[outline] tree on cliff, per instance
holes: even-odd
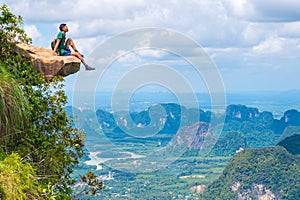
[[[16,199],[31,199],[42,198],[49,199],[51,195],[55,194],[55,199],[70,199],[72,191],[69,186],[74,182],[70,176],[74,167],[78,162],[83,153],[82,149],[83,145],[84,132],[72,127],[71,120],[65,111],[64,107],[67,102],[67,98],[63,89],[63,78],[55,78],[50,82],[46,82],[42,76],[33,70],[31,61],[23,56],[22,52],[16,48],[15,42],[21,42],[30,43],[31,39],[27,37],[21,26],[23,22],[22,18],[11,13],[8,7],[5,4],[0,7],[0,107],[0,131],[1,136],[0,147],[0,182],[3,183],[6,167],[2,165],[9,165],[11,156],[14,158],[21,158],[18,163],[22,166],[26,166],[31,170],[23,171],[23,173],[31,173],[33,181],[31,186],[35,186],[37,194],[32,194],[29,189],[21,189],[27,182],[20,182],[18,187],[12,187],[8,189],[5,184],[0,184],[0,195],[1,199],[9,199],[7,190],[11,189],[10,193],[17,192],[23,192],[26,198],[18,195]],[[23,176],[22,171],[16,172],[15,175]]]

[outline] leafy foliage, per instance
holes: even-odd
[[[16,16],[12,13],[10,11],[9,7],[5,4],[4,3],[1,7],[0,14],[0,33],[4,40],[6,40],[18,42],[24,42],[29,43],[31,42],[31,38],[27,37],[24,30],[23,29],[19,27],[22,23],[23,25],[23,20],[21,16]]]
[[[79,158],[84,154],[82,150],[83,144],[84,132],[72,127],[72,121],[67,114],[64,107],[67,102],[67,97],[63,89],[63,77],[54,78],[51,82],[46,82],[42,76],[33,70],[31,62],[26,53],[16,46],[15,42],[21,42],[30,43],[31,39],[27,37],[24,31],[20,26],[23,22],[22,17],[16,16],[10,12],[9,8],[5,4],[0,7],[0,25],[1,29],[0,34],[0,69],[1,77],[0,81],[1,131],[3,141],[1,141],[1,150],[9,154],[16,152],[28,162],[35,169],[39,183],[43,184],[46,188],[51,188],[58,194],[57,199],[69,199],[72,192],[70,185],[74,182],[70,175]],[[15,135],[14,140],[9,140],[8,135]]]
[[[20,156],[15,153],[10,154],[5,160],[0,162],[0,198],[3,199],[35,199],[40,197],[39,194],[38,182],[35,178],[35,171],[31,165],[21,160]]]
[[[247,142],[246,138],[242,133],[238,132],[230,131],[223,137],[219,138],[219,139],[212,150],[211,154],[217,156],[233,156],[236,152],[238,150],[241,148],[245,149],[247,147]]]
[[[97,179],[96,175],[92,172],[89,171],[85,174],[87,175],[80,176],[81,181],[81,185],[80,188],[82,188],[76,191],[78,192],[74,195],[76,196],[79,196],[83,194],[88,195],[96,195],[105,188],[104,183],[98,179]]]
[[[1,141],[3,149],[4,150],[12,149],[13,147],[7,145],[14,144],[18,139],[18,134],[21,134],[20,131],[25,125],[27,117],[28,103],[27,99],[24,97],[22,92],[14,80],[9,73],[5,71],[3,66],[0,65],[0,111],[1,109],[0,116],[0,125]]]
[[[277,197],[277,198],[290,200],[299,199],[300,195],[300,167],[296,157],[290,154],[282,147],[276,146],[278,147],[271,147],[260,149],[248,149],[243,152],[236,154],[229,163],[223,173],[218,179],[208,186],[205,192],[202,196],[203,199],[236,199],[238,194],[240,194],[247,190],[251,190],[254,184],[262,184],[273,192]],[[240,183],[240,185],[236,191],[232,190],[233,183]]]

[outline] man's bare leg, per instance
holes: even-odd
[[[68,49],[70,45],[71,47],[75,52],[71,52],[70,56],[71,54],[71,56],[75,56],[80,59],[84,66],[85,66],[86,70],[95,70],[95,68],[90,67],[85,61],[82,55],[82,54],[79,53],[77,49],[75,44],[71,38],[68,38],[66,42],[66,46]]]
[[[71,54],[71,56],[75,56],[80,59],[84,66],[85,66],[86,70],[95,70],[95,68],[91,67],[87,64],[82,56],[79,52],[71,52],[70,56]]]
[[[77,52],[78,52],[77,48],[75,44],[71,38],[68,38],[66,42],[67,49],[70,45],[74,51]]]

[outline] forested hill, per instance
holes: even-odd
[[[300,174],[299,155],[292,155],[283,147],[277,146],[275,147],[271,147],[259,149],[248,149],[235,155],[231,160],[222,174],[218,179],[208,186],[205,192],[201,195],[202,199],[229,200],[236,199],[240,200],[253,199],[272,199],[293,200],[300,199]]]
[[[204,199],[216,199],[228,200],[235,199],[239,200],[250,199],[262,199],[291,200],[300,199],[300,133],[286,138],[279,142],[277,146],[258,149],[247,149],[235,155],[228,164],[226,168],[218,179],[209,185],[201,196]]]

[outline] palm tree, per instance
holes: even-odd
[[[2,147],[2,151],[8,152],[13,150],[12,148],[15,146],[13,142],[18,138],[20,134],[26,123],[27,117],[26,111],[28,107],[28,103],[26,98],[23,95],[22,91],[17,83],[5,69],[4,65],[0,65],[0,138],[0,143]]]

